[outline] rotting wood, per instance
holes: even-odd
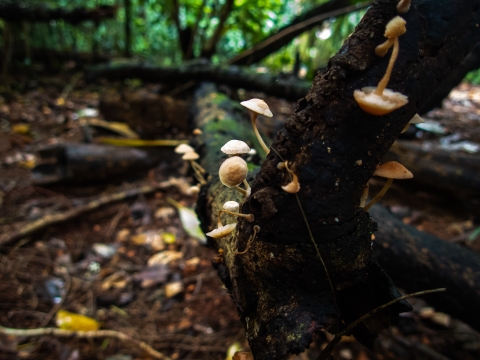
[[[258,73],[255,71],[236,66],[216,66],[209,63],[200,61],[194,64],[178,66],[179,67],[164,67],[152,66],[147,64],[101,65],[87,69],[86,78],[90,81],[96,81],[102,78],[109,80],[121,80],[129,78],[136,78],[147,82],[182,83],[193,81],[200,82],[205,81],[228,85],[233,87],[265,92],[265,93],[284,98],[296,100],[306,94],[311,85],[311,82],[295,79],[288,77],[284,78],[265,73]]]
[[[271,151],[254,180],[251,194],[242,205],[242,212],[255,214],[254,222],[239,221],[233,238],[221,241],[219,245],[226,246],[223,256],[224,262],[219,270],[236,303],[245,326],[250,345],[256,359],[279,359],[290,353],[298,353],[308,346],[314,333],[332,325],[337,317],[332,296],[322,267],[312,248],[304,222],[294,197],[281,191],[281,186],[288,182],[283,172],[278,170],[279,154],[293,165],[302,186],[298,195],[306,214],[314,237],[327,266],[336,290],[336,298],[343,322],[349,323],[370,310],[397,297],[389,279],[376,262],[371,251],[371,235],[377,226],[359,204],[365,186],[382,157],[430,94],[463,59],[480,39],[480,34],[475,29],[480,20],[480,0],[440,1],[427,0],[413,4],[404,16],[408,30],[400,42],[400,52],[389,87],[408,96],[410,101],[405,107],[381,118],[363,113],[353,99],[353,90],[376,84],[383,75],[389,59],[375,56],[374,48],[384,41],[384,25],[396,15],[397,0],[378,0],[371,6],[353,34],[347,39],[337,55],[332,58],[326,71],[318,74],[308,95],[299,101],[295,112],[278,134],[272,146],[277,151]],[[219,155],[208,154],[205,165],[213,178],[208,195],[199,205],[206,226],[214,224],[216,213],[223,200],[233,200],[230,193],[222,190],[216,179],[215,168],[223,158]],[[389,318],[410,308],[405,304],[401,302],[369,319],[352,331],[355,337],[370,348],[378,332],[389,323]],[[218,121],[202,128],[206,134],[209,128],[217,130],[216,138],[204,138],[205,144],[218,146],[221,138],[231,132]],[[253,226],[260,226],[260,231],[248,252],[241,256],[235,256],[235,251],[244,249],[252,233]]]
[[[382,206],[376,205],[369,211],[373,218],[381,225],[375,235],[373,246],[374,251],[380,264],[394,281],[396,285],[409,292],[418,291],[422,289],[437,287],[447,287],[447,292],[426,298],[427,302],[438,311],[447,313],[463,321],[480,332],[480,254],[455,244],[440,239],[435,236],[421,232],[411,226],[406,225]]]

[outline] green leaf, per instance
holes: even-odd
[[[479,235],[480,237],[480,227],[479,227],[475,229],[470,235],[468,239],[470,241],[474,241]]]
[[[199,223],[200,223],[195,212],[193,210],[182,205],[170,197],[166,200],[172,205],[179,211],[180,219],[182,223],[183,227],[187,234],[199,240],[202,244],[206,244],[206,238],[203,232],[200,228]]]

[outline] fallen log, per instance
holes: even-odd
[[[39,152],[40,163],[32,169],[32,179],[33,183],[42,185],[58,183],[71,184],[82,184],[115,181],[143,172],[151,168],[161,159],[170,159],[173,152],[172,148],[168,149],[157,149],[150,151],[131,148],[121,148],[113,146],[89,144],[60,144],[42,148]]]
[[[47,22],[57,20],[61,20],[73,24],[77,24],[86,21],[90,21],[99,22],[105,19],[113,18],[116,16],[117,8],[116,6],[109,6],[105,5],[99,6],[93,9],[77,8],[72,10],[68,10],[61,8],[52,9],[45,6],[29,6],[28,3],[2,2],[4,3],[0,3],[0,18],[6,21],[13,22],[19,22],[23,21],[32,22]]]
[[[254,215],[253,223],[241,218],[237,223],[236,231],[220,244],[225,245],[222,272],[239,310],[255,359],[279,359],[290,353],[298,353],[308,346],[314,333],[330,327],[338,318],[347,323],[398,296],[388,277],[378,265],[371,250],[371,236],[377,225],[359,205],[365,187],[382,158],[406,125],[427,99],[430,92],[440,84],[480,40],[480,32],[472,31],[480,21],[480,0],[457,0],[454,6],[447,2],[441,6],[434,0],[414,2],[407,13],[403,14],[408,30],[400,39],[400,52],[388,87],[407,95],[409,102],[401,109],[380,117],[365,114],[352,97],[354,90],[377,83],[383,76],[389,59],[375,56],[375,47],[384,42],[385,24],[397,15],[397,0],[378,0],[371,6],[354,32],[330,61],[327,70],[318,74],[308,95],[299,101],[295,112],[278,133],[269,153],[251,187],[251,193],[241,207],[243,213]],[[206,151],[211,184],[201,207],[213,209],[203,217],[212,227],[223,199],[231,200],[232,192],[222,191],[215,170],[222,158]],[[405,304],[399,303],[368,319],[352,332],[359,341],[371,347],[379,330],[389,324],[389,319],[410,308]],[[286,172],[277,168],[278,162],[288,161],[302,187],[296,195],[284,192],[281,188],[291,180]],[[218,149],[222,134],[230,134],[220,119],[204,125],[217,133],[203,138],[205,143]],[[242,254],[246,247],[250,243],[249,250]]]
[[[446,287],[447,291],[427,298],[428,303],[438,310],[449,314],[463,321],[480,332],[480,254],[474,252],[458,245],[441,240],[435,236],[418,231],[414,227],[406,225],[382,206],[376,205],[369,211],[373,218],[382,225],[376,233],[373,248],[380,264],[394,281],[396,285],[409,292],[419,291],[423,289],[439,287]]]
[[[362,9],[370,5],[372,1],[366,1],[352,5],[351,0],[332,0],[317,7],[295,18],[290,24],[285,26],[259,43],[235,56],[227,63],[234,65],[250,65],[258,62],[287,45],[298,36],[311,29],[319,26],[328,19]]]
[[[469,208],[474,212],[476,216],[480,216],[480,179],[478,175],[480,172],[480,162],[477,154],[470,154],[459,151],[450,151],[441,149],[440,145],[435,142],[418,142],[397,140],[392,146],[387,154],[383,157],[382,161],[398,161],[410,170],[414,174],[414,178],[410,181],[425,185],[431,188],[447,192],[456,198],[464,201]]]
[[[282,78],[265,73],[261,73],[240,67],[234,66],[223,67],[219,66],[215,66],[208,63],[201,63],[194,65],[184,65],[176,67],[157,67],[144,64],[112,65],[92,67],[86,74],[86,78],[91,81],[96,81],[97,79],[104,78],[108,80],[123,80],[129,78],[133,78],[140,79],[146,82],[183,83],[192,81],[197,82],[208,81],[227,85],[238,88],[260,91],[276,96],[288,99],[297,99],[305,95],[311,85],[309,81],[295,80],[288,78]]]

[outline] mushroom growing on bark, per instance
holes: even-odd
[[[206,182],[202,174],[206,171],[195,161],[199,158],[199,155],[194,151],[190,151],[183,154],[182,159],[190,162],[193,169],[195,173],[197,179],[202,185],[206,184]]]
[[[221,149],[221,151],[226,154],[231,156],[236,155],[247,154],[250,152],[250,148],[245,142],[238,140],[229,140]]]
[[[397,8],[397,12],[402,14],[407,12],[409,9],[411,4],[411,0],[400,0],[396,8]]]
[[[387,191],[391,185],[394,179],[408,179],[413,178],[413,174],[401,164],[395,161],[390,161],[385,163],[378,166],[372,175],[383,177],[388,179],[384,186],[381,190],[364,208],[365,211],[368,211],[370,207],[374,205]]]
[[[298,176],[288,167],[288,163],[287,160],[284,164],[285,168],[291,176],[292,178],[290,182],[286,185],[281,187],[283,190],[288,193],[296,193],[300,191],[300,184],[298,178]],[[279,167],[277,164],[277,168]]]
[[[245,218],[247,221],[251,222],[255,219],[253,214],[243,214],[238,212],[239,210],[239,205],[237,202],[233,201],[228,201],[223,205],[223,209],[219,212],[224,212],[234,216],[241,217]]]
[[[224,161],[221,165],[219,169],[219,176],[220,180],[224,185],[228,187],[232,187],[239,191],[246,196],[250,195],[251,188],[246,180],[248,169],[247,163],[241,158],[237,156],[232,156]],[[243,182],[246,188],[245,190],[237,186],[242,183]]]
[[[269,117],[273,117],[273,115],[265,101],[260,99],[253,99],[239,103],[250,110],[251,119],[255,134],[262,148],[263,148],[267,155],[270,151],[258,131],[256,124],[256,120],[258,115],[263,115]]]
[[[376,48],[376,54],[383,57],[393,44],[393,51],[385,74],[376,87],[365,87],[360,90],[354,90],[354,98],[362,109],[369,114],[379,116],[387,114],[403,106],[408,103],[408,98],[402,94],[386,88],[390,78],[394,64],[398,55],[399,49],[399,42],[398,37],[406,32],[405,21],[401,17],[397,16],[390,21],[386,26],[385,35],[387,41]]]

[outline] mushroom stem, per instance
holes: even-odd
[[[199,165],[196,161],[192,160],[191,159],[191,164],[193,168],[195,168],[200,172],[203,174],[204,172],[205,174],[205,170],[200,164]]]
[[[379,45],[375,48],[375,53],[376,55],[381,57],[385,56],[388,51],[393,44],[394,43],[393,39],[387,39],[385,42]]]
[[[220,211],[230,214],[231,215],[232,215],[245,218],[247,221],[252,222],[253,222],[254,218],[254,215],[252,214],[245,214],[234,212],[227,210],[224,209]]]
[[[260,230],[260,227],[257,225],[256,225],[253,227],[254,233],[249,239],[247,243],[246,249],[244,251],[240,252],[239,253],[237,250],[236,255],[241,255],[246,253],[249,249],[252,242],[254,241],[257,234]]]
[[[240,188],[237,184],[234,188],[240,192],[246,197],[248,197],[249,196],[249,192],[248,191],[241,188]]]
[[[367,183],[362,194],[360,201],[360,207],[364,208],[366,204],[366,201],[368,197],[369,189],[369,184],[367,181]]]
[[[364,210],[367,211],[377,202],[380,200],[387,191],[391,185],[393,181],[393,178],[388,178],[388,179],[384,186],[378,194],[364,207]]]
[[[258,114],[250,110],[251,116],[251,120],[254,131],[257,138],[261,146],[266,153],[268,155],[270,151],[268,147],[263,140],[259,132],[258,131],[256,124],[256,121]]]
[[[217,221],[217,228],[221,228],[223,225],[220,218],[221,214],[223,210],[221,210],[218,212]]]
[[[199,182],[200,184],[205,185],[206,183],[206,182],[205,178],[204,178],[201,170],[205,171],[204,170],[199,164],[192,160],[190,160],[191,165],[193,170],[194,170],[195,176]]]
[[[390,79],[394,64],[397,58],[399,50],[399,42],[398,37],[395,37],[393,41],[393,49],[389,62],[386,72],[384,76],[380,81],[375,91],[376,96],[377,95],[382,96],[385,89]]]
[[[246,196],[248,196],[246,197],[250,196],[251,192],[251,189],[249,185],[247,180],[245,179],[244,178],[243,182],[245,186],[247,194]]]

